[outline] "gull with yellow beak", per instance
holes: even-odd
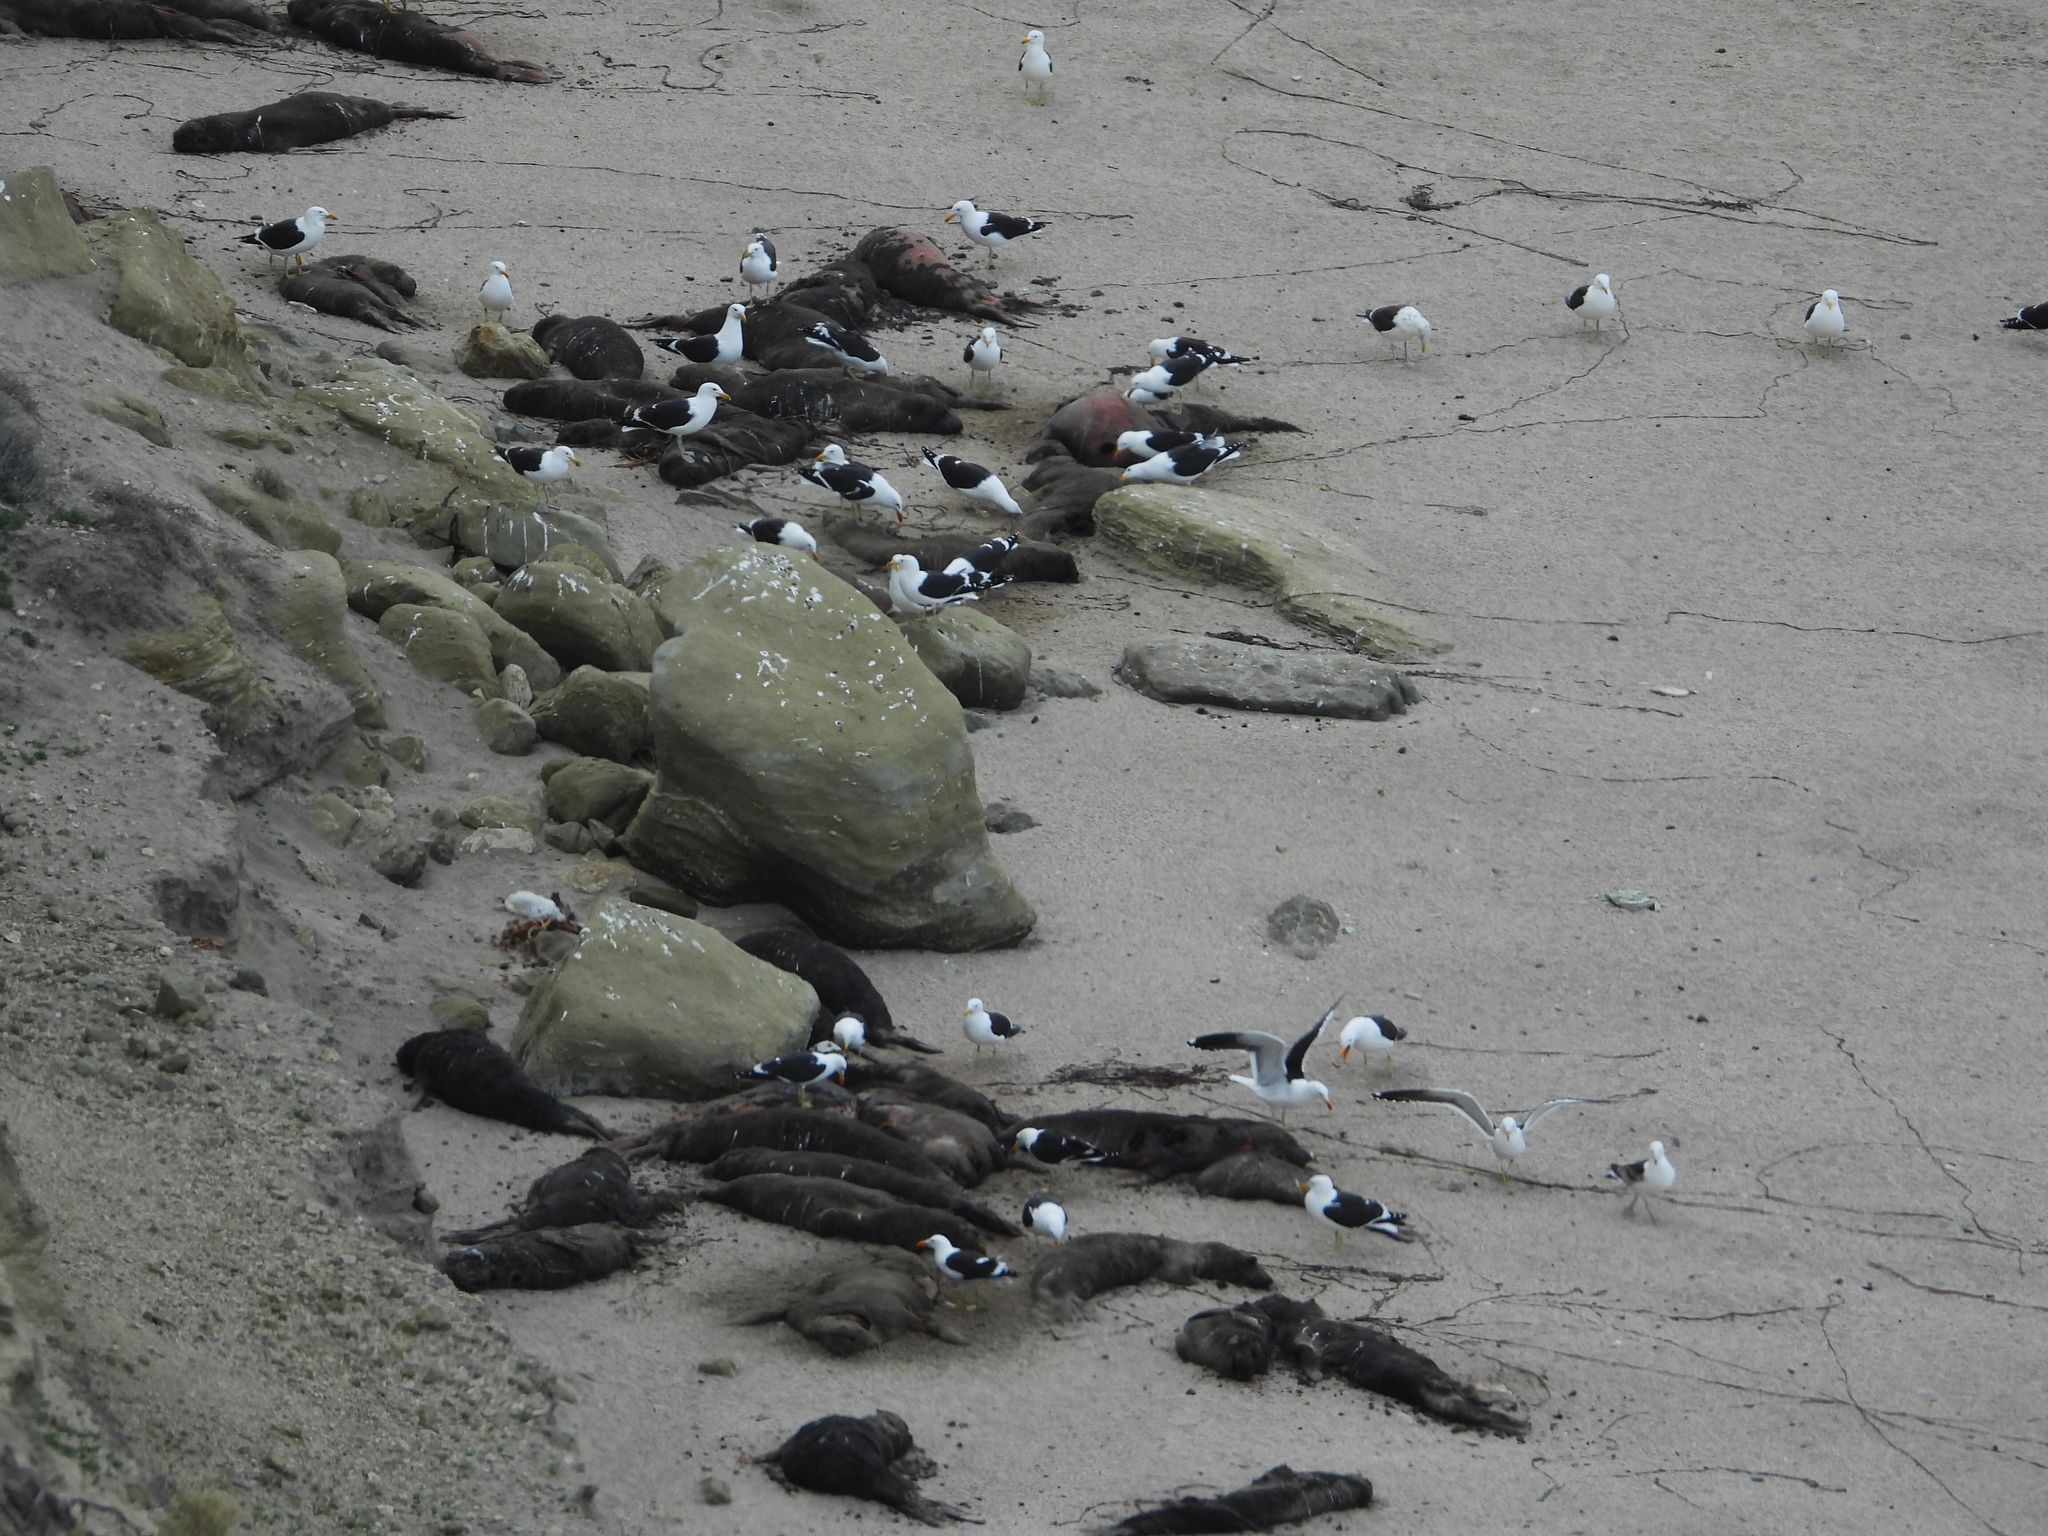
[[[1268,1032],[1247,1030],[1210,1033],[1191,1038],[1187,1043],[1192,1048],[1208,1050],[1235,1049],[1249,1053],[1250,1075],[1233,1075],[1230,1081],[1247,1088],[1265,1102],[1274,1106],[1283,1117],[1287,1108],[1320,1100],[1328,1108],[1334,1107],[1327,1085],[1305,1077],[1305,1057],[1323,1030],[1334,1018],[1342,999],[1337,1000],[1308,1031],[1290,1044]]]
[[[1045,33],[1032,28],[1021,41],[1025,49],[1018,66],[1023,78],[1023,99],[1026,104],[1049,106],[1051,102],[1053,64],[1045,44]]]
[[[509,269],[504,261],[491,261],[489,271],[479,290],[479,304],[486,322],[509,311],[514,307],[515,297],[509,278]]]

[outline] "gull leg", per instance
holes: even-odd
[[[1643,1202],[1644,1213],[1653,1225],[1659,1224],[1658,1219],[1655,1214],[1655,1201],[1645,1198]]]

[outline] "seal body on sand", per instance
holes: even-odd
[[[823,1275],[807,1292],[785,1305],[743,1318],[745,1327],[781,1321],[834,1356],[842,1358],[878,1349],[909,1331],[921,1331],[955,1345],[965,1345],[966,1338],[933,1317],[939,1284],[929,1266],[907,1252],[882,1251],[861,1262]]]
[[[1184,1286],[1199,1281],[1217,1281],[1260,1290],[1270,1289],[1273,1281],[1254,1255],[1220,1242],[1190,1242],[1147,1234],[1091,1233],[1072,1239],[1034,1269],[1031,1282],[1034,1299],[1057,1310],[1071,1312],[1078,1304],[1108,1290],[1155,1280]]]
[[[800,928],[786,926],[758,931],[736,940],[738,947],[764,962],[797,976],[812,987],[820,1002],[820,1017],[826,1030],[834,1020],[846,1014],[857,1014],[864,1022],[871,1046],[906,1045],[913,1049],[930,1050],[896,1034],[888,1006],[863,969],[847,951]]]
[[[400,1070],[416,1080],[424,1092],[455,1109],[537,1130],[609,1140],[610,1132],[593,1117],[546,1092],[523,1071],[504,1048],[476,1030],[452,1029],[421,1033],[404,1042],[395,1059]]]
[[[1024,314],[1038,307],[1031,301],[999,294],[980,279],[957,269],[932,240],[916,231],[899,227],[882,227],[871,231],[854,247],[853,258],[867,264],[881,288],[906,302],[1016,325]]]
[[[415,11],[389,8],[375,0],[290,0],[288,15],[293,23],[320,35],[337,46],[403,62],[511,81],[546,84],[553,78],[546,69],[527,61],[497,59],[475,34],[450,28]]]
[[[588,1224],[565,1228],[510,1234],[451,1249],[443,1258],[443,1268],[458,1289],[469,1292],[491,1289],[560,1289],[606,1276],[633,1265],[660,1239],[613,1224]]]
[[[775,1451],[758,1459],[794,1486],[820,1492],[857,1497],[881,1503],[927,1525],[961,1517],[957,1511],[923,1498],[911,1485],[911,1479],[929,1475],[932,1463],[918,1452],[903,1418],[882,1410],[863,1419],[836,1414],[805,1424]]]
[[[1369,1507],[1373,1498],[1372,1482],[1361,1476],[1331,1472],[1298,1472],[1283,1464],[1273,1468],[1242,1489],[1209,1497],[1185,1497],[1168,1504],[1140,1511],[1107,1529],[1102,1536],[1177,1536],[1181,1533],[1254,1532],[1308,1520],[1318,1515]]]
[[[474,1243],[515,1232],[570,1227],[594,1223],[613,1223],[636,1228],[646,1226],[675,1205],[671,1197],[651,1193],[635,1185],[626,1159],[607,1146],[595,1146],[571,1162],[548,1171],[534,1181],[513,1216],[487,1226],[446,1235],[449,1243]]]
[[[279,153],[369,132],[397,120],[426,118],[451,119],[459,114],[316,91],[302,93],[246,111],[220,113],[183,122],[173,132],[172,150],[182,154]]]
[[[645,358],[639,346],[621,325],[603,316],[589,315],[574,318],[551,314],[537,322],[530,331],[536,343],[580,380],[616,379],[637,380],[644,374]]]

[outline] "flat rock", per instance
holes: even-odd
[[[1416,635],[1378,612],[1360,595],[1380,581],[1374,569],[1340,548],[1308,522],[1257,498],[1195,487],[1147,484],[1124,486],[1103,496],[1093,508],[1101,545],[1143,568],[1200,584],[1232,586],[1271,601],[1282,616],[1355,649],[1379,656],[1430,654],[1446,648]]]
[[[1380,721],[1404,712],[1422,696],[1410,679],[1380,662],[1348,652],[1298,651],[1206,639],[1150,642],[1128,646],[1114,673],[1118,681],[1148,696],[1168,703],[1197,703],[1252,710]]]
[[[1030,683],[1032,652],[1026,639],[984,612],[962,605],[907,619],[901,626],[905,640],[948,691],[965,707],[1007,710],[1022,704]]]
[[[959,951],[1016,943],[1036,919],[990,851],[960,706],[910,650],[897,627],[855,589],[810,561],[752,543],[719,550],[647,587],[669,639],[655,654],[650,693],[657,782],[627,832],[625,848],[634,864],[713,903],[780,900],[829,940],[853,946],[916,946]]]
[[[808,984],[749,955],[710,927],[630,901],[608,897],[586,914],[584,939],[533,992],[509,1048],[522,1067],[546,1089],[565,1096],[590,1093],[684,1099],[712,1097],[731,1091],[736,1070],[803,1047],[819,1004]]]

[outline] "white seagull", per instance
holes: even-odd
[[[828,354],[851,374],[858,376],[886,376],[890,370],[885,358],[867,337],[824,321],[820,321],[803,333],[803,340]]]
[[[1360,317],[1370,322],[1377,332],[1400,339],[1403,349],[1404,361],[1408,360],[1410,340],[1419,340],[1421,354],[1427,356],[1429,339],[1433,328],[1426,316],[1415,306],[1407,304],[1387,304],[1360,313]]]
[[[1406,1037],[1406,1032],[1384,1015],[1362,1015],[1351,1018],[1343,1027],[1339,1036],[1340,1049],[1339,1056],[1340,1063],[1348,1060],[1348,1056],[1355,1050],[1368,1054],[1377,1054],[1388,1068],[1392,1068],[1392,1052],[1395,1044]]]
[[[1316,1023],[1290,1046],[1279,1037],[1262,1031],[1227,1031],[1201,1035],[1188,1040],[1189,1047],[1206,1050],[1233,1049],[1246,1051],[1250,1058],[1250,1075],[1233,1075],[1230,1080],[1253,1091],[1261,1100],[1273,1105],[1283,1116],[1287,1107],[1321,1100],[1327,1109],[1335,1107],[1325,1084],[1304,1077],[1305,1055],[1337,1012],[1338,1004],[1333,1004]]]
[[[573,469],[581,467],[581,461],[572,448],[558,445],[544,450],[534,445],[514,444],[497,447],[493,453],[525,479],[542,487],[543,503],[551,506],[546,488],[550,484],[567,478]]]
[[[1582,324],[1589,320],[1597,332],[1605,320],[1618,314],[1618,303],[1609,274],[1601,273],[1595,276],[1590,284],[1580,286],[1567,295],[1565,302],[1567,307],[1581,318]]]
[[[942,1277],[959,1282],[1005,1278],[1015,1273],[999,1259],[974,1249],[958,1247],[942,1234],[934,1234],[917,1243],[916,1247],[929,1253],[933,1266]]]
[[[1149,430],[1131,430],[1120,433],[1117,440],[1117,457],[1128,462],[1138,462],[1178,448],[1209,440],[1204,434],[1195,431],[1162,428]]]
[[[569,915],[559,902],[558,896],[553,898],[530,891],[520,890],[509,895],[504,902],[505,909],[517,918],[528,921],[549,922],[566,922],[570,920]]]
[[[1068,1216],[1063,1207],[1042,1192],[1028,1197],[1023,1210],[1023,1224],[1026,1229],[1057,1244],[1066,1242]]]
[[[1135,375],[1124,397],[1138,403],[1156,403],[1170,398],[1174,393],[1190,384],[1213,364],[1206,354],[1186,353],[1163,360]]]
[[[303,269],[306,254],[320,243],[330,222],[338,222],[338,217],[315,205],[296,218],[267,224],[247,235],[239,237],[239,242],[263,248],[270,257],[287,256],[287,270],[291,268],[290,258],[297,257],[299,269]]]
[[[1071,1160],[1095,1164],[1103,1163],[1107,1155],[1084,1139],[1058,1131],[1026,1126],[1015,1133],[1011,1147],[1013,1153],[1028,1153],[1040,1163],[1055,1165]]]
[[[927,614],[955,604],[977,601],[985,583],[976,576],[939,571],[925,572],[913,555],[900,554],[890,557],[884,568],[889,572],[889,591],[894,609],[905,614]]]
[[[796,520],[776,517],[761,517],[744,524],[734,524],[736,530],[759,542],[808,553],[814,560],[820,559],[816,538]]]
[[[848,1065],[845,1056],[838,1049],[827,1048],[800,1052],[764,1061],[734,1074],[737,1079],[774,1081],[790,1084],[798,1089],[800,1103],[808,1104],[807,1089],[815,1084],[835,1078],[843,1079]]]
[[[1147,354],[1155,361],[1165,361],[1186,356],[1203,357],[1211,367],[1239,367],[1248,362],[1257,361],[1257,357],[1234,355],[1224,348],[1198,338],[1175,335],[1152,340],[1147,346]]]
[[[831,1028],[831,1037],[844,1053],[859,1053],[866,1049],[866,1038],[865,1021],[857,1014],[847,1014],[836,1020]]]
[[[972,339],[963,350],[962,359],[970,368],[970,389],[979,388],[984,382],[991,381],[993,372],[1002,359],[1002,352],[996,327],[990,326],[982,329],[978,336]]]
[[[978,1052],[983,1045],[996,1045],[1017,1038],[1023,1031],[1003,1013],[988,1010],[980,998],[972,998],[963,1011],[963,1030],[969,1040],[976,1044]]]
[[[514,307],[515,297],[506,263],[493,260],[489,265],[489,273],[479,289],[479,304],[486,320],[510,311]]]
[[[766,234],[756,230],[745,247],[739,266],[739,272],[743,281],[751,287],[772,287],[777,281],[779,264],[775,247]]]
[[[1846,331],[1846,320],[1836,289],[1826,289],[1806,310],[1803,322],[1803,329],[1810,340],[1816,343],[1825,341],[1832,345],[1839,342]]]
[[[1611,1164],[1605,1177],[1622,1182],[1630,1191],[1630,1197],[1624,1208],[1624,1215],[1632,1214],[1639,1199],[1652,1222],[1656,1221],[1652,1199],[1667,1194],[1677,1183],[1677,1171],[1667,1156],[1665,1143],[1660,1140],[1651,1142],[1649,1156],[1646,1160],[1625,1164]]]
[[[731,366],[740,362],[744,354],[743,329],[747,306],[736,302],[728,305],[725,318],[716,332],[661,339],[655,345],[700,365]]]
[[[1025,48],[1018,67],[1023,77],[1023,99],[1026,104],[1051,105],[1053,64],[1045,44],[1045,33],[1033,28],[1020,40]]]
[[[954,203],[944,222],[959,223],[969,240],[988,251],[991,266],[999,249],[1010,242],[1036,232],[1046,227],[1044,223],[1024,216],[979,209],[971,200],[963,199]]]
[[[1497,1123],[1474,1095],[1464,1090],[1417,1088],[1384,1090],[1374,1093],[1375,1100],[1442,1104],[1459,1110],[1476,1126],[1500,1162],[1499,1173],[1504,1185],[1508,1179],[1508,1165],[1520,1159],[1527,1151],[1526,1134],[1541,1117],[1558,1108],[1600,1102],[1581,1098],[1559,1098],[1542,1103],[1520,1120],[1511,1115],[1502,1115]]]
[[[839,444],[831,443],[811,463],[797,468],[801,477],[833,493],[856,507],[870,504],[895,510],[899,522],[903,521],[905,503],[903,497],[880,472],[867,465],[849,459]]]
[[[1401,1224],[1406,1218],[1405,1213],[1393,1210],[1376,1200],[1339,1190],[1328,1175],[1317,1174],[1300,1186],[1304,1196],[1303,1204],[1309,1214],[1332,1228],[1336,1246],[1341,1249],[1345,1230],[1365,1230],[1398,1240],[1403,1238]]]
[[[1126,482],[1154,481],[1190,486],[1211,470],[1241,457],[1242,449],[1219,438],[1207,438],[1193,444],[1168,450],[1124,470],[1120,478]]]
[[[729,395],[718,383],[706,381],[692,394],[649,403],[632,409],[625,418],[626,425],[667,434],[678,441],[702,431],[713,419],[719,402],[731,400]]]
[[[968,499],[984,503],[1012,516],[1022,516],[1022,509],[998,476],[986,467],[951,454],[936,454],[926,447],[922,452],[924,460],[953,489]]]

